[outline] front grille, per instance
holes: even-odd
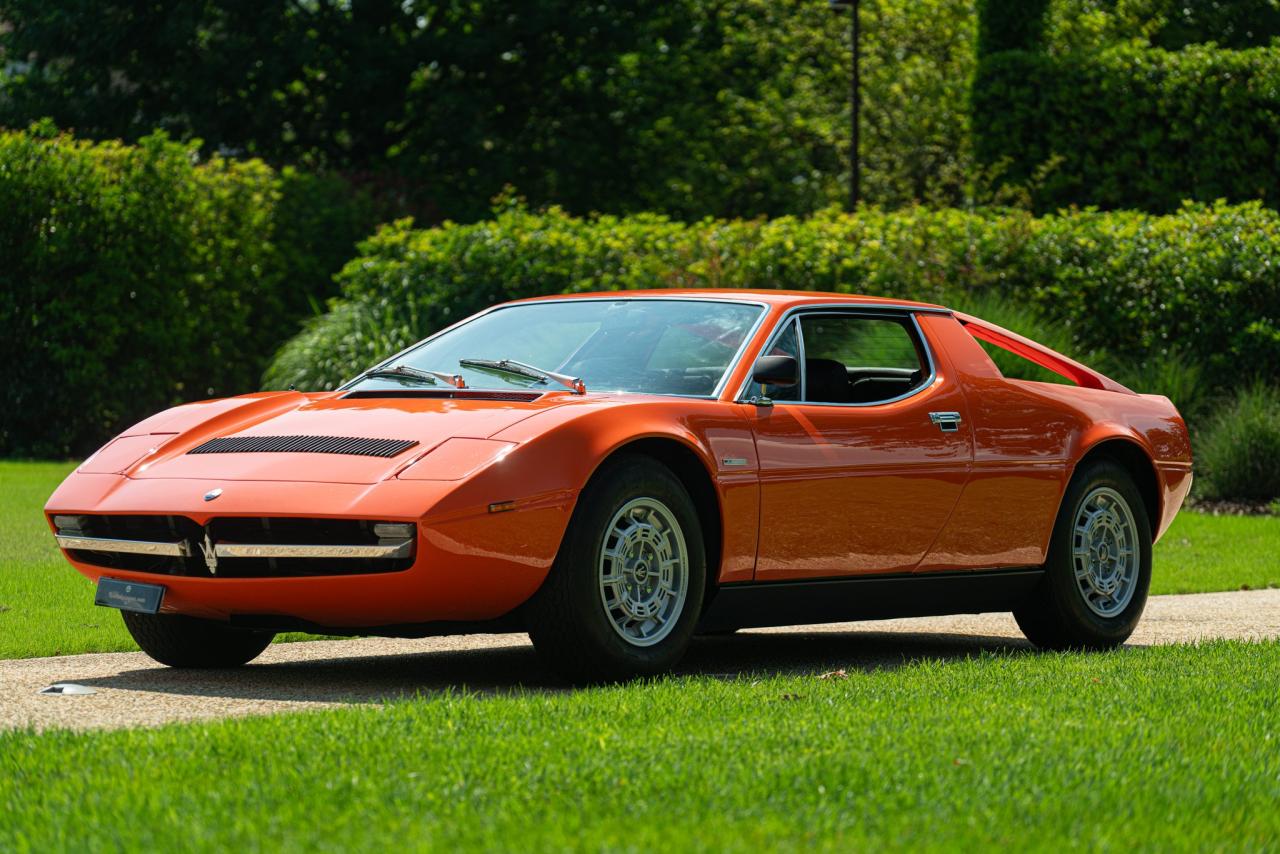
[[[320,453],[369,456],[391,458],[420,443],[414,440],[301,435],[283,436],[236,436],[215,438],[188,451],[189,454],[237,453]]]
[[[387,543],[373,531],[378,520],[276,517],[222,517],[213,519],[203,527],[193,520],[179,516],[137,515],[76,515],[76,528],[59,528],[59,532],[94,538],[168,543],[186,542],[190,556],[171,556],[79,549],[71,549],[68,553],[76,561],[105,568],[177,576],[219,578],[290,577],[352,575],[404,571],[415,561],[412,555],[401,557],[217,557],[215,573],[211,571],[202,548],[210,544],[342,546],[373,546]]]

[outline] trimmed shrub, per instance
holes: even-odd
[[[986,308],[1008,303],[1040,325],[1031,332],[1065,353],[1097,366],[1148,391],[1177,393],[1187,376],[1169,368],[1172,379],[1141,366],[1173,359],[1203,367],[1203,386],[1224,391],[1280,372],[1280,214],[1253,203],[1240,206],[1189,206],[1170,216],[1084,212],[1035,218],[1022,212],[969,212],[912,208],[892,213],[869,209],[852,216],[829,210],[809,218],[786,217],[770,221],[702,221],[688,226],[657,216],[575,218],[555,209],[536,213],[514,206],[481,223],[415,230],[407,220],[384,227],[339,274],[343,297],[278,354],[264,380],[269,387],[330,388],[377,360],[491,303],[525,296],[593,290],[676,287],[787,288],[897,296]]]
[[[0,134],[0,324],[6,332],[0,350],[7,373],[0,399],[0,455],[61,456],[86,453],[114,432],[152,412],[180,401],[252,390],[267,359],[312,303],[321,304],[333,287],[326,265],[353,243],[358,212],[347,217],[330,212],[316,220],[297,215],[321,183],[288,173],[283,180],[260,161],[238,162],[215,157],[199,163],[194,148],[152,135],[136,146],[90,143],[39,131]],[[292,210],[281,198],[294,198]]]
[[[1280,389],[1263,385],[1256,385],[1242,391],[1230,406],[1222,410],[1210,423],[1196,444],[1197,473],[1196,490],[1207,499],[1247,499],[1268,501],[1280,497]]]
[[[975,157],[981,162],[1003,170],[1003,182],[1030,187],[1035,208],[1046,211],[1072,204],[1166,212],[1176,210],[1185,198],[1204,201],[1260,199],[1272,206],[1280,205],[1280,121],[1280,50],[1265,48],[1231,51],[1196,46],[1177,52],[1125,45],[1096,53],[1056,56],[1026,51],[1004,51],[981,59],[971,92]]]

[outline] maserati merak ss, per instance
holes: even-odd
[[[71,565],[96,583],[96,603],[116,608],[143,651],[175,667],[231,667],[251,661],[282,631],[406,637],[482,632],[527,632],[548,667],[573,681],[613,680],[666,671],[677,663],[695,635],[753,627],[1009,610],[1032,643],[1050,649],[1101,649],[1124,643],[1143,612],[1152,570],[1152,543],[1168,528],[1191,486],[1191,454],[1186,425],[1168,398],[1136,393],[1088,367],[1010,331],[940,306],[889,299],[807,292],[674,290],[561,296],[504,303],[467,318],[365,371],[335,391],[257,393],[178,406],[144,420],[107,443],[74,471],[47,502],[47,523]],[[1030,360],[1063,382],[1028,381],[1004,377],[990,354]]]

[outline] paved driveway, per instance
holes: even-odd
[[[222,671],[180,671],[161,667],[140,653],[110,653],[0,662],[0,728],[24,727],[112,728],[244,715],[306,710],[349,704],[372,703],[460,686],[482,691],[564,690],[540,670],[526,635],[484,635],[416,640],[363,639],[276,644],[246,668]],[[987,651],[1001,653],[1029,648],[1009,614],[992,614],[823,625],[746,631],[732,636],[697,639],[679,672],[727,677],[759,672],[817,673],[840,668],[848,670],[894,667],[923,658],[958,658]],[[1265,639],[1280,637],[1280,590],[1153,597],[1130,645],[1166,644],[1216,638]],[[70,682],[96,689],[96,694],[81,696],[40,695],[38,690],[55,682]]]

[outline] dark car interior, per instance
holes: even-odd
[[[881,367],[850,367],[831,359],[807,359],[805,365],[807,373],[807,398],[812,401],[839,403],[873,403],[899,397],[919,386],[923,378],[921,369]]]

